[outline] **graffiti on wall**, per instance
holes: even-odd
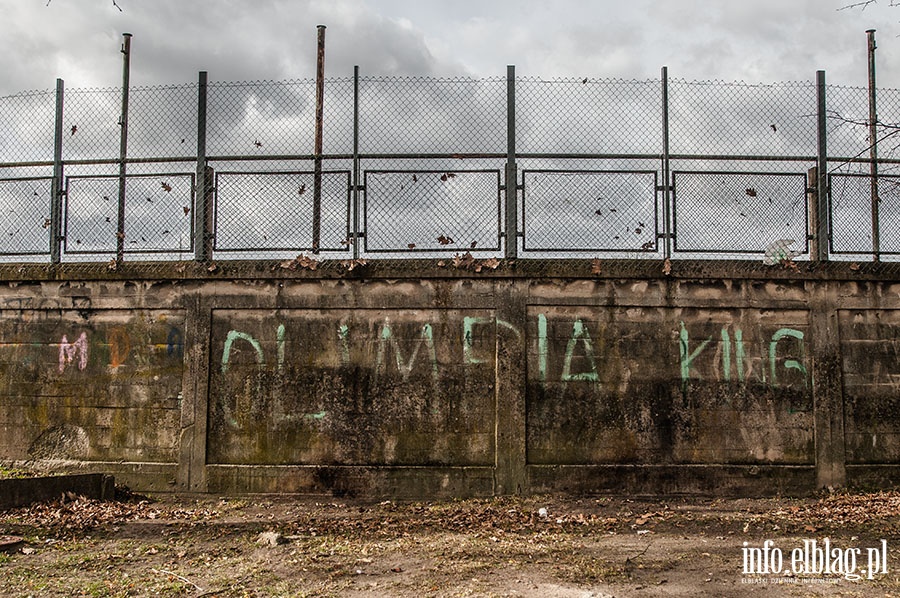
[[[789,357],[783,359],[782,366],[784,370],[795,370],[800,372],[805,383],[808,384],[808,373],[805,362],[804,332],[791,328],[779,328],[773,332],[768,342],[765,358],[766,366],[761,368],[756,377],[762,382],[774,387],[779,384],[779,357],[786,353]],[[722,327],[720,333],[720,355],[721,379],[727,382],[732,381],[734,374],[740,384],[748,381],[747,355],[742,328],[735,328],[732,335],[728,327]],[[707,350],[714,340],[713,336],[703,339],[691,347],[690,335],[684,322],[680,322],[679,343],[680,369],[682,384],[686,385],[692,377],[697,375],[694,369],[694,362]]]
[[[417,363],[424,363],[434,381],[439,380],[439,362],[436,350],[433,325],[428,322],[416,324],[416,334],[399,340],[395,331],[396,325],[387,317],[378,325],[375,356],[373,367],[376,375],[384,374],[389,368],[398,372],[404,381],[408,380]],[[287,337],[285,325],[280,323],[276,329],[275,355],[267,357],[261,341],[250,333],[233,329],[228,331],[222,348],[220,370],[225,374],[229,369],[233,350],[237,340],[246,343],[256,356],[256,364],[260,370],[266,369],[267,365],[273,363],[278,372],[284,372]],[[461,353],[464,364],[479,364],[491,362],[495,353],[478,352],[478,336],[488,327],[493,333],[494,327],[510,330],[521,339],[523,333],[512,324],[495,318],[466,316],[462,318]],[[334,338],[342,367],[351,365],[351,344],[352,332],[349,325],[342,323],[337,326]],[[412,347],[404,352],[400,340],[411,343]],[[493,349],[493,340],[488,345]]]
[[[572,319],[568,336],[559,342],[548,333],[548,319],[546,314],[538,313],[536,319],[537,338],[536,369],[540,381],[581,382],[602,382],[599,368],[603,356],[597,353],[589,322],[581,318]],[[751,357],[747,352],[743,330],[739,327],[722,326],[719,335],[720,343],[712,336],[692,342],[688,327],[680,321],[677,342],[679,371],[683,383],[700,376],[695,367],[697,361],[710,358],[716,359],[720,380],[745,383],[751,379]],[[376,377],[384,374],[389,367],[407,381],[418,363],[427,369],[435,383],[439,378],[439,364],[435,347],[434,331],[431,323],[419,323],[417,333],[411,338],[402,339],[412,346],[404,353],[390,318],[385,318],[377,329],[376,348],[373,367]],[[805,332],[782,326],[766,337],[765,365],[753,374],[753,378],[774,387],[784,378],[784,370],[797,370],[806,381],[808,374],[805,359]],[[491,362],[495,356],[493,350],[478,349],[479,344],[493,348],[494,341],[478,343],[481,334],[505,328],[520,338],[524,337],[520,329],[495,317],[462,317],[461,354],[463,364],[478,364]],[[220,366],[222,373],[227,372],[235,342],[247,343],[255,358],[260,371],[272,362],[279,373],[284,371],[287,338],[285,324],[278,324],[276,331],[275,355],[266,356],[261,341],[248,332],[232,329],[226,335],[222,349]],[[351,327],[341,322],[337,327],[333,340],[337,345],[336,352],[343,366],[351,365]],[[558,373],[551,374],[552,364],[557,364]],[[713,356],[712,345],[717,348]]]

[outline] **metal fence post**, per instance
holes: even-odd
[[[662,115],[662,167],[663,217],[663,238],[664,242],[663,253],[665,259],[669,259],[671,255],[672,234],[671,221],[671,196],[670,173],[669,132],[668,71],[667,66],[662,66],[661,73]]]
[[[209,248],[210,232],[207,227],[207,212],[212,208],[207,202],[208,191],[207,186],[206,157],[208,81],[208,73],[200,70],[198,84],[198,106],[197,155],[194,215],[194,252],[196,261],[204,262],[211,259]]]
[[[314,180],[312,217],[313,221],[312,242],[312,251],[315,255],[320,252],[321,238],[321,193],[323,138],[324,71],[325,49],[325,25],[318,25],[317,48],[316,95],[314,152]]]
[[[352,228],[350,241],[352,242],[352,255],[353,259],[359,259],[360,253],[359,243],[360,243],[360,208],[359,204],[360,178],[359,135],[359,66],[354,66],[353,85],[353,161],[352,202]]]
[[[815,242],[811,258],[818,261],[828,261],[829,257],[830,233],[831,228],[830,219],[827,167],[827,138],[826,85],[825,70],[818,70],[816,77],[817,99],[817,165],[815,169],[815,194],[810,196],[816,201],[811,211],[814,216],[814,223],[813,234]]]
[[[130,76],[130,50],[132,33],[123,33],[123,43],[121,51],[123,55],[123,76],[121,110],[121,114],[119,122],[120,128],[119,186],[118,195],[117,222],[117,245],[116,258],[117,262],[121,262],[124,256],[125,240],[125,213],[126,179],[127,140],[128,132],[128,111]]]
[[[63,211],[63,178],[62,143],[64,100],[64,82],[61,78],[56,80],[56,88],[55,126],[54,139],[54,155],[53,178],[51,188],[50,227],[50,248],[51,263],[58,264],[61,260],[62,223]]]
[[[875,52],[876,46],[874,29],[866,30],[867,36],[868,58],[868,87],[869,109],[869,137],[871,189],[872,236],[873,248],[873,261],[880,261],[880,227],[878,177],[878,162],[877,115],[875,69]]]
[[[516,135],[515,110],[515,65],[507,65],[507,160],[505,170],[505,259],[513,259],[517,258],[518,240],[517,197],[517,181],[516,150],[515,139]]]

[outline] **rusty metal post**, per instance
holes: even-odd
[[[323,120],[325,56],[325,25],[318,25],[317,46],[316,95],[314,157],[313,214],[312,250],[314,254],[320,252],[321,240],[321,192],[322,170],[323,132]]]
[[[128,126],[128,112],[130,77],[130,63],[131,41],[132,34],[123,32],[123,44],[121,50],[123,57],[123,75],[120,124],[119,185],[117,215],[117,230],[116,234],[117,242],[116,259],[120,264],[124,258],[125,236],[125,209],[126,187],[126,169]]]
[[[814,182],[815,194],[810,197],[813,202],[810,210],[812,227],[811,232],[814,239],[814,246],[810,249],[811,259],[818,261],[825,261],[829,259],[831,225],[830,220],[829,197],[827,169],[827,134],[826,87],[825,71],[819,70],[816,77],[817,93],[817,166],[810,170],[810,175],[815,177]]]
[[[50,223],[50,249],[51,263],[58,264],[61,260],[62,222],[63,212],[63,173],[62,150],[63,120],[64,90],[64,83],[63,79],[57,79],[56,90],[53,178],[51,188]]]
[[[208,73],[200,70],[198,80],[197,156],[194,202],[194,245],[195,261],[204,262],[211,259],[211,254],[209,246],[210,230],[207,226],[207,213],[211,211],[211,204],[207,202],[211,189],[208,185],[207,166],[207,110],[208,88]]]
[[[867,35],[868,57],[868,64],[869,134],[871,194],[872,235],[873,251],[873,261],[880,261],[880,202],[878,188],[878,154],[876,92],[875,67],[875,55],[876,45],[874,28],[866,31]]]

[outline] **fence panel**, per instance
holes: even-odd
[[[400,252],[415,252],[496,251],[500,251],[500,170],[406,170],[398,171],[366,170],[364,176],[365,195],[364,204],[365,239],[364,250],[371,253]]]
[[[839,255],[854,255],[857,257],[873,253],[871,194],[871,177],[867,174],[833,174],[829,176],[831,223],[831,253]],[[900,176],[889,175],[878,177],[880,253],[887,255],[900,255]]]
[[[806,204],[807,178],[805,174],[774,173],[674,171],[673,176],[673,200],[674,248],[675,252],[765,254],[770,253],[781,244],[800,251],[801,255],[808,253],[807,231],[808,227]]]
[[[50,205],[52,178],[48,177],[0,179],[0,218],[0,254],[14,256],[49,254]]]
[[[523,170],[523,243],[525,252],[657,252],[657,241],[660,230],[656,198],[658,182],[657,171],[577,171]]]
[[[322,173],[321,186],[322,217],[321,226],[321,247],[313,247],[313,211],[311,198],[314,192],[314,171],[269,172],[221,171],[216,174],[215,249],[228,252],[303,251],[347,251],[349,243],[349,205],[350,171],[326,171]]]

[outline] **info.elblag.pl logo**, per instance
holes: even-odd
[[[832,543],[829,537],[823,540],[805,539],[800,544],[784,550],[771,540],[765,540],[761,546],[753,546],[748,542],[743,542],[742,557],[742,583],[774,583],[839,580],[858,581],[862,579],[872,580],[889,572],[887,541],[882,539],[879,546],[863,548],[859,547],[844,548]]]

